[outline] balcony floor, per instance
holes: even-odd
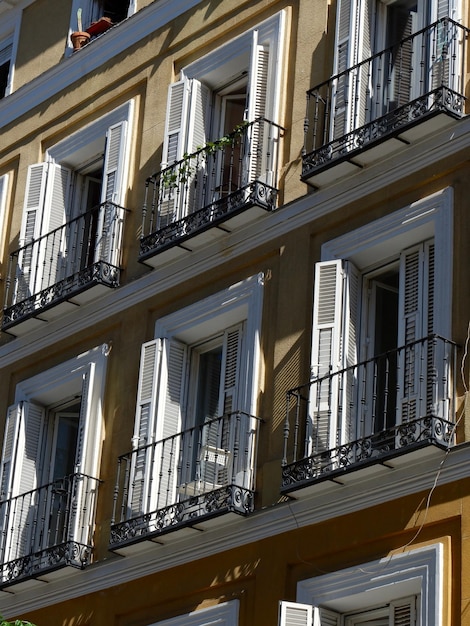
[[[310,152],[303,157],[302,180],[312,186],[318,188],[327,186],[399,151],[403,151],[410,145],[443,129],[454,125],[463,115],[463,107],[464,97],[447,88],[443,87],[395,110],[353,131]]]
[[[139,261],[152,267],[157,267],[164,263],[177,259],[240,228],[273,210],[276,206],[277,190],[263,183],[257,181],[220,200],[160,229],[142,238],[140,252]]]
[[[395,468],[409,463],[413,463],[430,456],[440,456],[454,443],[454,424],[437,417],[427,417],[411,421],[371,436],[351,442],[330,450],[312,455],[287,464],[282,469],[282,493],[318,491],[327,482],[343,485],[351,483],[365,477]]]
[[[46,322],[51,321],[68,313],[96,298],[109,289],[119,286],[120,269],[103,262],[98,262],[78,273],[68,277],[25,299],[4,309],[1,330],[16,336],[21,336],[41,326]]]
[[[167,538],[170,533],[180,536],[182,532],[206,530],[207,524],[215,525],[219,519],[221,524],[228,514],[247,515],[254,511],[254,495],[252,491],[235,485],[228,485],[221,488],[180,500],[174,504],[166,506],[151,513],[141,515],[112,525],[111,529],[110,550],[119,553],[128,554],[142,549],[136,544],[149,540],[158,543]]]

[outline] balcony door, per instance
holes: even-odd
[[[448,37],[444,27],[437,28],[431,33],[421,33],[422,29],[444,16],[455,17],[455,0],[339,0],[338,5],[334,66],[335,82],[334,87],[330,135],[332,139],[340,138],[387,113],[412,101],[438,86],[436,77],[446,70],[442,66],[442,44]],[[355,147],[354,137],[350,147]]]
[[[48,413],[48,426],[46,430],[46,436],[49,440],[46,446],[44,467],[45,467],[43,484],[48,485],[41,494],[38,506],[44,511],[44,524],[41,528],[41,534],[36,538],[37,544],[37,549],[44,549],[64,543],[73,535],[71,524],[73,515],[72,509],[74,501],[75,482],[74,477],[77,460],[81,403],[75,399],[70,403],[66,403],[62,408],[50,409]]]
[[[307,454],[328,450],[356,439],[360,439],[410,420],[426,415],[434,391],[431,386],[431,361],[435,358],[428,343],[420,341],[433,332],[436,317],[434,291],[434,246],[432,241],[426,241],[401,252],[397,259],[372,271],[362,272],[349,261],[327,261],[318,263],[316,267],[312,356],[312,369],[314,377],[310,398],[310,429]]]

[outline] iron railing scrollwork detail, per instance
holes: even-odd
[[[0,588],[67,566],[83,569],[91,562],[93,547],[92,541],[94,524],[94,516],[99,480],[83,474],[73,474],[23,494],[1,501],[0,506],[1,539],[0,548]]]
[[[112,288],[119,286],[122,239],[126,210],[110,201],[95,207],[36,239],[27,242],[10,255],[2,324],[2,329],[6,330],[24,320],[37,315],[69,299],[96,285],[101,285]]]
[[[469,30],[446,16],[413,34],[394,45],[367,58],[308,91],[304,135],[302,178],[306,179],[325,168],[345,159],[353,159],[355,154],[403,131],[441,112],[460,118],[464,113],[465,93],[465,67]]]
[[[168,166],[147,179],[144,199],[140,257],[142,261],[174,245],[180,245],[192,237],[222,223],[254,206],[269,211],[275,210],[277,203],[277,177],[280,141],[283,131],[280,126],[262,117],[252,122],[241,124],[234,132],[214,142],[209,143],[195,152]]]
[[[383,463],[386,459],[399,456],[418,448],[432,445],[446,449],[455,443],[455,398],[456,344],[437,335],[432,335],[386,353],[318,378],[313,377],[310,382],[287,392],[286,418],[284,426],[284,452],[282,464],[282,490],[286,492],[372,464]]]
[[[235,412],[206,422],[202,425],[182,431],[170,437],[137,449],[119,458],[113,518],[111,524],[110,549],[147,539],[230,512],[248,516],[254,509],[255,473],[259,418],[240,412]]]

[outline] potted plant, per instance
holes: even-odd
[[[91,37],[90,33],[83,31],[82,24],[81,13],[82,15],[82,10],[80,7],[77,12],[77,20],[78,30],[71,33],[71,39],[74,51],[75,52],[88,43]]]

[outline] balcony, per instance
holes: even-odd
[[[255,474],[259,419],[244,413],[236,412],[206,422],[201,426],[188,429],[161,440],[136,449],[119,458],[113,518],[111,525],[110,549],[125,554],[137,548],[140,541],[151,540],[161,543],[185,531],[196,532],[225,521],[228,514],[247,515],[254,510]]]
[[[93,523],[99,480],[82,474],[74,474],[58,480],[29,492],[0,502],[0,522],[2,526],[1,542],[0,589],[21,584],[33,585],[36,578],[40,577],[41,581],[51,580],[58,571],[66,567],[83,568],[90,564],[92,549]]]
[[[434,335],[395,350],[313,380],[305,385],[288,391],[282,476],[282,492],[287,493],[299,490],[304,493],[317,490],[326,480],[344,484],[358,479],[358,475],[366,476],[437,454],[455,443],[455,374],[456,345],[445,339]]]
[[[203,148],[155,174],[146,181],[146,185],[139,261],[153,267],[180,257],[237,229],[276,208],[278,193],[278,181],[277,176],[280,139],[283,131],[281,127],[263,118],[259,118],[254,122],[242,124],[232,133],[212,143],[206,144]]]
[[[2,330],[18,336],[92,300],[108,289],[119,286],[121,245],[126,209],[109,202],[105,202],[69,221],[41,237],[31,240],[10,255],[2,324]]]
[[[344,176],[355,172],[419,140],[455,123],[464,113],[465,95],[465,71],[469,30],[448,18],[444,18],[415,33],[396,44],[347,69],[308,91],[302,171],[302,180],[317,188],[330,184]]]

